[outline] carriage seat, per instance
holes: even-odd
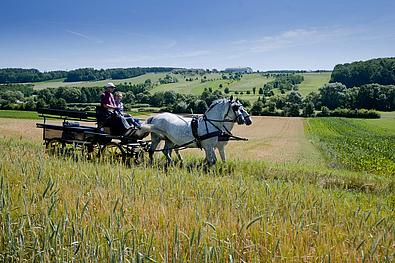
[[[96,106],[96,115],[98,128],[103,132],[114,136],[121,136],[125,135],[127,137],[139,139],[141,139],[147,136],[148,134],[145,130],[144,131],[138,131],[141,130],[133,125],[134,124],[128,123],[134,128],[129,131],[128,130],[126,135],[123,130],[120,130],[119,125],[115,125],[119,120],[110,112],[106,109],[100,106]]]

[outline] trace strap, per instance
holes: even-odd
[[[218,131],[210,132],[209,134],[206,121],[204,117],[203,118],[205,121],[206,125],[206,129],[207,133],[201,136],[198,135],[198,125],[199,117],[195,116],[193,116],[191,124],[192,133],[195,139],[194,142],[196,142],[198,148],[202,149],[201,141],[211,138],[215,137],[219,137],[223,135],[224,133],[222,130],[217,127],[218,126],[213,125],[217,130]]]

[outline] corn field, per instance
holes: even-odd
[[[395,134],[389,130],[370,125],[362,120],[357,120],[337,118],[317,118],[308,120],[307,130],[312,138],[313,143],[317,145],[328,158],[332,165],[336,167],[340,166],[346,168],[358,171],[364,171],[390,177],[395,177]]]

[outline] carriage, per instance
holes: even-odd
[[[81,158],[89,159],[87,160],[98,158],[136,164],[143,163],[145,152],[149,149],[151,142],[139,136],[134,136],[134,131],[128,136],[116,135],[112,132],[112,128],[98,125],[96,113],[71,110],[43,109],[39,109],[38,113],[43,119],[43,123],[36,123],[37,128],[43,129],[43,138],[48,154],[57,155],[69,156],[76,159]],[[49,120],[59,120],[55,124],[47,122]],[[58,123],[61,119],[61,124]]]
[[[140,163],[144,161],[145,152],[149,152],[150,163],[153,163],[153,153],[161,150],[166,157],[168,163],[172,163],[171,152],[175,150],[180,161],[182,160],[179,150],[186,148],[199,148],[204,150],[206,155],[205,161],[210,165],[215,164],[216,160],[215,147],[219,151],[222,161],[226,161],[224,149],[229,140],[248,140],[231,134],[234,123],[251,125],[252,121],[248,113],[240,102],[232,97],[229,99],[219,99],[213,102],[208,109],[202,116],[184,117],[169,113],[164,113],[148,118],[145,123],[148,127],[135,128],[125,136],[119,135],[109,127],[104,126],[99,114],[86,112],[65,110],[42,109],[37,112],[44,118],[44,123],[38,123],[37,127],[43,129],[43,138],[49,153],[72,155],[77,157],[82,156],[88,159],[92,159],[98,156],[104,159],[116,160],[128,163]],[[46,119],[63,119],[62,125],[47,124]],[[165,145],[163,149],[158,150],[157,147],[161,140],[165,140]],[[82,125],[75,119],[84,123],[95,122],[98,126]],[[151,132],[151,141],[143,140]],[[147,133],[144,133],[145,128],[147,128]]]

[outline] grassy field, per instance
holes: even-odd
[[[267,78],[258,73],[250,74],[244,74],[241,80],[223,80],[220,73],[205,74],[204,76],[196,75],[169,74],[177,79],[179,82],[166,84],[159,84],[159,78],[164,78],[167,73],[149,73],[138,77],[121,80],[110,80],[83,82],[63,82],[63,79],[34,83],[34,89],[53,88],[62,86],[75,87],[85,87],[100,86],[104,87],[107,82],[111,81],[116,84],[121,83],[128,83],[137,84],[142,83],[149,78],[155,84],[150,93],[172,90],[179,93],[186,94],[200,95],[206,87],[215,90],[220,89],[223,93],[226,86],[231,90],[230,94],[234,94],[235,90],[244,94],[235,95],[239,98],[247,100],[251,103],[255,102],[258,97],[258,90],[266,83],[273,80],[273,78]],[[329,81],[331,72],[326,73],[306,73],[302,74],[305,79],[300,85],[299,88],[300,93],[304,96],[313,91],[317,91],[321,86]],[[256,89],[256,94],[252,93],[254,86]],[[191,77],[193,81],[185,81]],[[251,92],[251,94],[246,94],[247,90]],[[203,78],[206,82],[201,82]],[[222,88],[218,87],[222,84]]]
[[[68,82],[64,82],[64,79],[53,80],[49,81],[32,83],[34,84],[34,89],[54,88],[61,87],[103,87],[110,81],[116,84],[125,83],[125,82],[135,84],[144,83],[145,80],[149,79],[153,82],[159,81],[159,78],[164,78],[165,73],[148,73],[141,76],[119,80],[110,80],[94,81]]]
[[[231,83],[229,86],[230,90],[233,91],[231,94],[234,94],[234,91],[244,92],[241,94],[235,95],[237,97],[246,100],[248,100],[251,104],[257,101],[259,94],[258,92],[261,87],[265,84],[275,79],[273,78],[268,78],[264,77],[259,74],[247,74],[249,75],[244,75],[242,79],[240,81]],[[254,86],[256,88],[256,92],[257,93],[253,94],[253,90]],[[250,91],[251,94],[246,94],[246,91]]]
[[[220,164],[208,171],[191,166],[201,161],[201,157],[187,153],[184,168],[174,167],[163,169],[163,159],[158,159],[157,166],[128,166],[98,161],[74,161],[66,157],[45,155],[38,132],[30,137],[14,136],[7,131],[7,138],[0,134],[0,261],[41,261],[182,262],[260,262],[265,261],[294,262],[331,261],[335,262],[362,261],[390,262],[394,260],[395,178],[385,174],[331,165],[334,161],[328,159],[328,165],[309,164],[303,159],[294,163],[281,154],[279,162],[272,162],[268,156],[262,156],[266,161],[257,161],[258,154],[271,146],[273,156],[282,147],[299,155],[304,149],[307,157],[314,155],[314,146],[305,144],[308,138],[322,138],[323,130],[329,139],[347,128],[354,137],[359,137],[363,129],[369,131],[370,142],[392,135],[384,128],[390,123],[384,123],[381,129],[364,120],[326,119],[309,119],[308,137],[303,140],[303,118],[255,118],[253,127],[237,126],[236,133],[250,138],[249,144],[240,142],[229,151],[230,161]],[[334,140],[323,140],[329,148]],[[298,150],[292,146],[295,142],[303,147]],[[237,156],[248,156],[244,160]],[[324,144],[315,144],[318,148]]]
[[[211,80],[203,83],[201,81],[202,77],[197,75],[186,75],[186,78],[183,77],[183,75],[175,74],[170,74],[179,80],[176,83],[162,84],[155,86],[151,92],[153,93],[157,92],[161,92],[171,90],[183,94],[187,94],[200,95],[204,90],[204,88],[211,88],[214,90],[219,89],[219,85],[222,84],[224,87],[220,90],[223,90],[227,82],[221,79],[221,74],[207,74],[206,76],[207,80]],[[186,81],[187,78],[192,78],[192,81]]]
[[[221,74],[209,74],[206,78],[212,80],[202,83],[201,81],[201,77],[199,76],[198,80],[189,81],[185,81],[185,79],[180,77],[180,75],[174,75],[180,81],[176,83],[164,84],[156,86],[151,92],[155,92],[162,91],[172,90],[179,93],[186,94],[190,94],[199,95],[203,92],[205,88],[212,88],[212,90],[220,90],[224,93],[225,86],[231,90],[230,94],[234,94],[235,91],[243,92],[244,94],[234,95],[240,98],[250,101],[251,103],[257,100],[258,96],[258,92],[259,88],[269,81],[274,79],[264,77],[259,74],[247,74],[242,76],[241,80],[231,80],[227,79],[225,80],[221,78]],[[253,87],[257,88],[256,89],[256,94],[253,94]],[[250,91],[252,93],[250,95],[246,94],[246,91]],[[222,84],[222,88],[218,88],[220,84]]]
[[[301,74],[304,76],[304,80],[299,86],[299,92],[304,96],[313,91],[318,91],[318,89],[330,80],[331,72],[324,72],[322,73],[307,73]]]
[[[4,118],[23,119],[39,119],[37,112],[29,111],[25,111],[7,110],[0,110],[0,118]]]
[[[53,88],[64,86],[71,87],[83,87],[102,86],[104,87],[107,82],[111,81],[116,84],[121,83],[127,83],[138,84],[143,82],[148,79],[157,84],[151,91],[152,93],[162,91],[172,90],[184,94],[190,94],[199,95],[203,92],[205,88],[211,88],[214,90],[219,89],[223,92],[225,87],[229,87],[231,91],[245,92],[244,95],[239,95],[239,97],[253,102],[257,99],[258,91],[263,85],[274,79],[264,77],[259,74],[246,74],[240,81],[232,80],[224,80],[221,78],[222,74],[216,73],[210,74],[206,74],[203,76],[197,75],[169,74],[177,79],[179,82],[166,84],[159,84],[159,78],[164,78],[166,74],[164,73],[149,73],[144,75],[133,78],[130,78],[122,80],[108,80],[98,81],[76,82],[63,82],[63,79],[34,83],[34,89]],[[252,94],[253,87],[256,87],[256,95]],[[245,94],[247,90],[251,91],[251,95]],[[206,77],[205,82],[201,82],[204,76]],[[190,78],[194,79],[191,81],[185,81]],[[222,83],[222,88],[218,87]]]

